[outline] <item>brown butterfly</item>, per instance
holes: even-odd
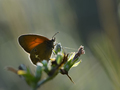
[[[43,36],[37,35],[32,34],[22,35],[18,38],[19,43],[24,50],[29,53],[30,53],[30,55],[31,61],[34,62],[32,63],[36,65],[37,62],[41,62],[43,60],[49,60],[52,53],[52,51],[54,47],[55,38],[53,38],[58,32],[52,37],[52,39],[51,40]]]

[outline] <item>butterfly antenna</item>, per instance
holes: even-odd
[[[52,38],[54,38],[55,35],[59,33],[60,32],[56,32],[53,36]]]

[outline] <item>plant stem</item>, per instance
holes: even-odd
[[[47,78],[38,82],[37,87],[37,88],[41,86],[41,85],[54,78],[54,77],[59,73],[55,74],[51,76],[50,76]]]

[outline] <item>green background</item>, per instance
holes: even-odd
[[[30,90],[30,87],[21,79],[15,74],[6,70],[7,65],[16,68],[21,64],[24,64],[29,67],[34,73],[35,67],[31,63],[29,59],[29,55],[22,49],[18,43],[18,37],[23,34],[27,34],[30,33],[43,35],[51,39],[54,34],[59,31],[60,33],[56,35],[56,42],[60,42],[63,47],[67,47],[71,49],[65,49],[66,53],[78,51],[77,50],[81,44],[85,47],[86,54],[81,56],[80,59],[82,59],[82,63],[78,66],[70,70],[69,74],[72,78],[75,83],[74,85],[67,77],[60,74],[57,77],[43,85],[39,90],[120,90],[120,46],[119,20],[119,16],[120,10],[119,1],[115,0],[0,0],[0,90]],[[42,78],[47,77],[44,72]]]

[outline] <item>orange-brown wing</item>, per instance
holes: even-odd
[[[35,35],[31,35],[27,34],[29,35],[21,35],[18,39],[19,43],[26,52],[30,53],[31,50],[38,45],[44,42],[45,41],[49,40],[49,39],[43,36]]]

